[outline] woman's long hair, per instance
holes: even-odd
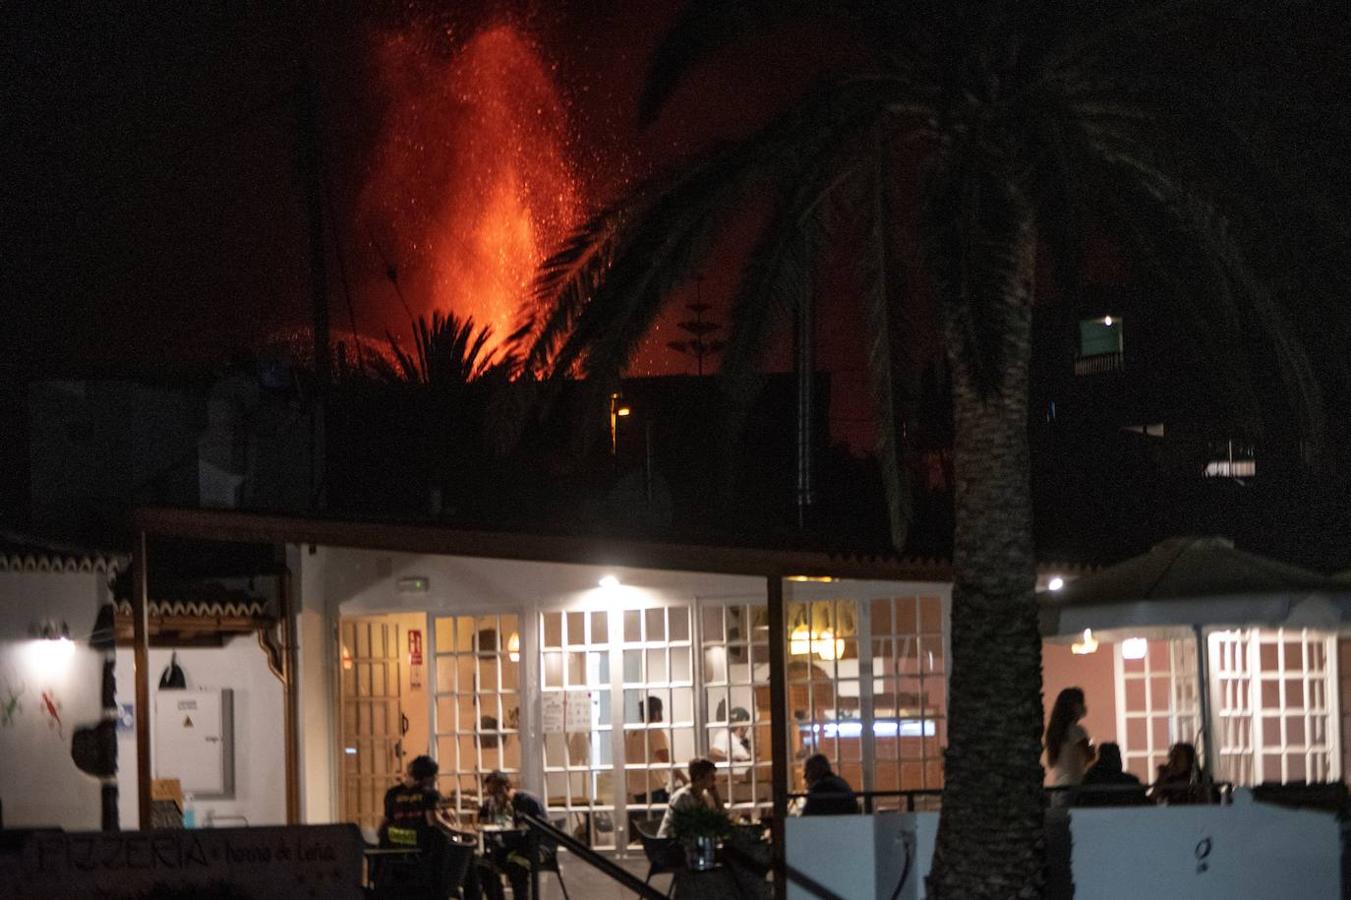
[[[1053,767],[1057,764],[1063,744],[1069,729],[1079,718],[1079,710],[1085,705],[1085,696],[1083,690],[1077,687],[1071,687],[1062,690],[1057,697],[1050,717],[1045,736],[1047,759],[1049,766]]]

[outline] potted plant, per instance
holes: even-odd
[[[724,813],[701,804],[672,811],[672,834],[685,848],[688,869],[695,871],[705,871],[714,867],[718,842],[732,834],[731,822]]]

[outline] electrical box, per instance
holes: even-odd
[[[199,798],[230,798],[234,796],[233,693],[230,689],[182,690],[164,689],[157,692],[155,701],[154,734],[154,758],[155,778],[178,778],[184,792]]]

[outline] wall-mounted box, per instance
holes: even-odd
[[[234,794],[233,691],[229,689],[203,690],[160,690],[156,693],[154,722],[155,778],[178,778],[184,792],[199,798],[232,798]]]

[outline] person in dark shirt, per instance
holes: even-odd
[[[1161,805],[1179,805],[1202,804],[1208,802],[1210,794],[1198,762],[1197,752],[1193,744],[1186,742],[1179,742],[1171,745],[1166,763],[1157,767],[1157,777],[1150,794],[1151,800]]]
[[[482,889],[488,900],[503,900],[504,894],[497,872],[505,874],[509,880],[515,900],[525,900],[529,896],[530,866],[525,835],[508,832],[492,835],[485,843],[495,872],[482,879]],[[524,826],[523,816],[545,819],[545,810],[540,800],[528,793],[512,787],[509,777],[504,772],[494,770],[484,778],[484,801],[480,807],[478,817],[480,825],[504,825],[509,823],[518,827]],[[556,851],[552,841],[541,839],[540,852],[542,865],[551,859]]]
[[[409,765],[403,780],[386,792],[384,799],[384,817],[379,830],[381,847],[410,847],[426,848],[431,830],[437,827],[439,795],[435,785],[439,765],[427,755],[416,757]]]
[[[826,756],[818,753],[808,758],[804,764],[804,780],[808,786],[806,802],[801,815],[850,815],[859,813],[857,800],[852,789],[845,780],[833,772]]]
[[[1143,805],[1148,803],[1145,789],[1138,777],[1123,770],[1123,764],[1119,745],[1113,742],[1106,742],[1099,746],[1095,763],[1085,773],[1074,805],[1081,806],[1118,806]],[[1111,790],[1095,790],[1101,786],[1110,786]]]

